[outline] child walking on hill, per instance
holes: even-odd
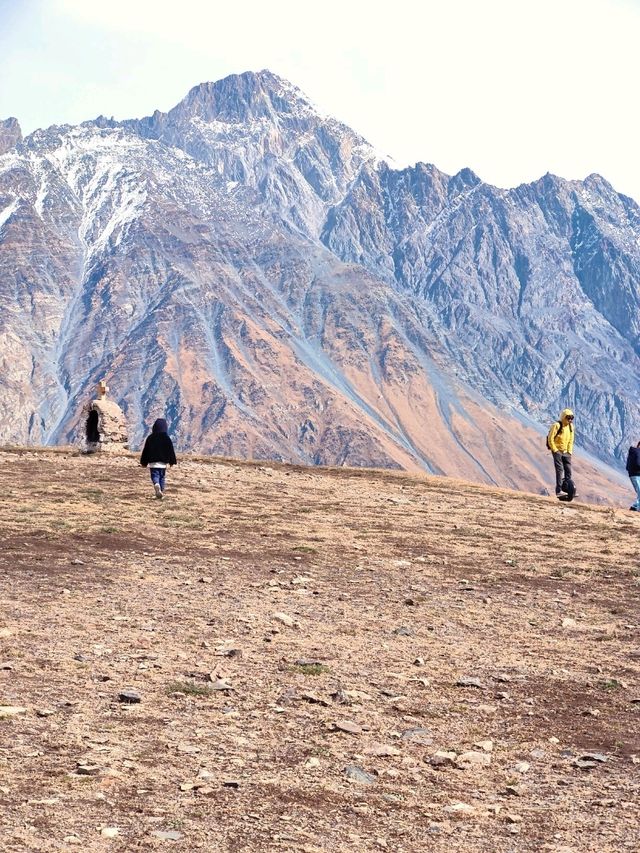
[[[177,464],[173,443],[167,433],[167,421],[163,418],[159,418],[154,422],[151,435],[147,436],[140,460],[141,467],[149,467],[151,479],[157,499],[164,498],[166,467]]]

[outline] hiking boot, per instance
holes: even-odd
[[[160,486],[157,482],[154,486],[155,494],[158,499],[161,499],[163,496],[163,494]]]

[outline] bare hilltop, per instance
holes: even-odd
[[[581,853],[640,849],[640,611],[637,514],[433,477],[371,470],[323,469],[186,457],[169,473],[167,496],[160,502],[133,457],[86,456],[32,449],[0,454],[0,851],[397,851],[539,851]]]

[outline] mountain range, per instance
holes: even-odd
[[[101,117],[77,126],[54,126],[23,137],[16,119],[0,122],[0,442],[57,444],[82,439],[82,407],[105,376],[130,425],[132,446],[138,446],[154,417],[166,412],[179,449],[304,463],[407,468],[540,491],[553,480],[543,434],[564,406],[575,409],[584,496],[594,499],[620,494],[619,470],[629,444],[640,441],[640,207],[596,174],[574,182],[551,175],[510,190],[488,185],[467,168],[450,177],[428,163],[400,169],[346,125],[318,111],[296,87],[267,70],[198,85],[172,110],[125,122]]]

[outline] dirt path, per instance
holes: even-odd
[[[99,459],[46,453],[0,453],[0,705],[25,709],[0,719],[0,851],[110,850],[301,851],[545,851],[580,853],[640,849],[640,567],[638,553],[640,519],[630,513],[402,474],[184,460],[170,475],[166,501],[153,500],[147,476],[130,458]],[[128,705],[117,698],[126,689],[137,691],[142,701]]]

